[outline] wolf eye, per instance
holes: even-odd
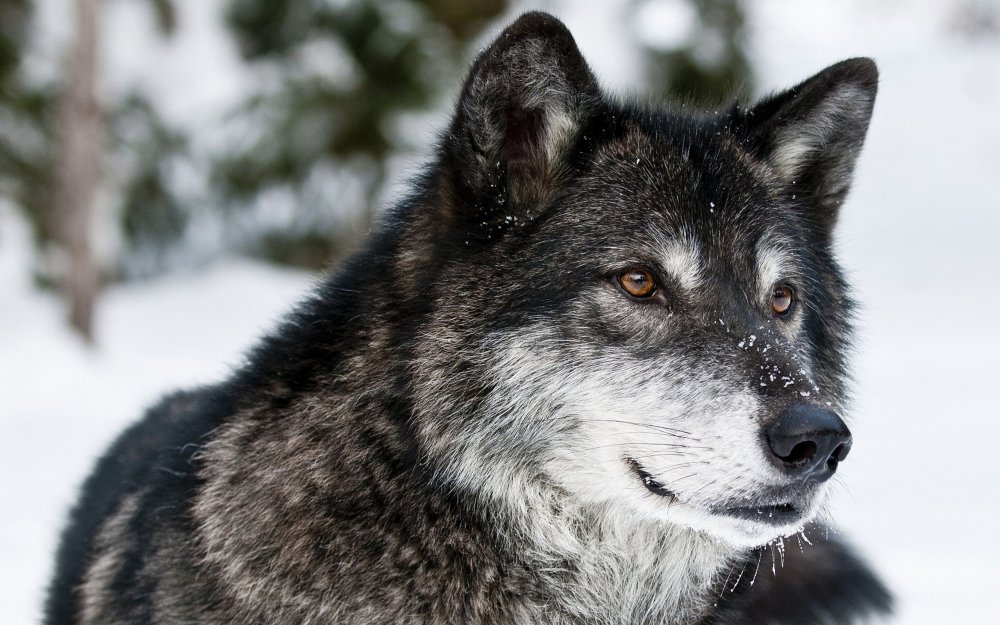
[[[783,285],[778,285],[773,288],[771,296],[771,304],[773,312],[780,316],[786,315],[791,309],[794,302],[794,293],[790,287]]]
[[[647,270],[638,268],[630,268],[618,274],[617,278],[619,286],[629,295],[636,298],[647,298],[653,295],[656,291],[657,286],[653,274]]]

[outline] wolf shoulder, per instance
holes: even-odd
[[[104,585],[109,591],[126,595],[137,592],[129,588],[151,559],[146,549],[171,526],[178,528],[185,524],[184,503],[197,479],[191,462],[198,442],[218,420],[222,393],[215,386],[175,393],[164,398],[117,438],[99,460],[82,487],[80,496],[72,510],[56,556],[55,574],[49,590],[44,616],[45,625],[76,623],[81,616],[91,621],[112,618],[127,621],[133,617],[125,614],[108,614],[99,600],[88,600],[82,615],[76,599]]]

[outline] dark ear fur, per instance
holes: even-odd
[[[600,93],[595,79],[566,27],[557,19],[544,13],[532,12],[523,15],[503,32],[476,60],[467,79],[457,107],[449,138],[449,151],[459,183],[480,211],[493,212],[502,205],[507,214],[516,210],[526,217],[543,208],[552,200],[565,175],[565,159],[578,138],[580,129],[599,101]]]
[[[791,89],[765,99],[744,113],[736,115],[734,129],[753,153],[771,165],[790,190],[811,203],[821,224],[830,230],[835,223],[838,210],[849,189],[854,167],[867,131],[877,90],[878,72],[874,62],[867,58],[853,58],[833,65]]]

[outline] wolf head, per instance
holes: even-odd
[[[532,505],[595,508],[697,530],[739,546],[759,545],[801,528],[821,507],[829,478],[850,449],[850,434],[841,417],[846,409],[845,357],[850,340],[850,299],[831,248],[833,231],[870,118],[876,91],[877,71],[870,59],[849,59],[751,107],[706,115],[619,102],[603,94],[566,28],[553,17],[533,12],[520,18],[478,57],[465,84],[429,182],[432,200],[403,257],[432,259],[434,277],[418,287],[433,301],[413,358],[417,433],[439,479],[482,492],[530,516]]]

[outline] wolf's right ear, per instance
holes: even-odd
[[[479,212],[474,218],[489,221],[492,213],[502,208],[507,215],[520,213],[527,220],[550,203],[565,178],[567,155],[579,137],[581,128],[599,102],[600,94],[597,83],[568,30],[559,20],[548,14],[532,12],[523,15],[503,32],[476,60],[465,83],[446,144],[457,181]]]

